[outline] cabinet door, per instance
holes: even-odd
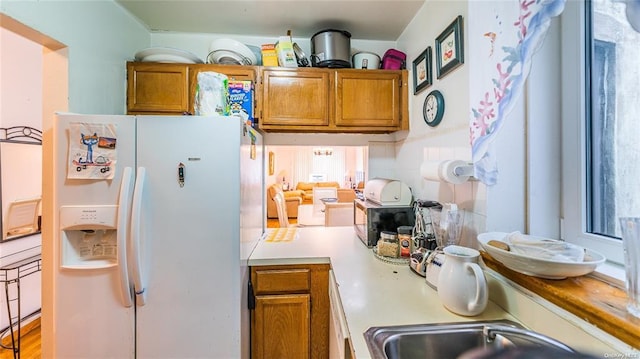
[[[127,80],[128,84],[127,95],[127,114],[164,114],[168,115],[175,114],[180,115],[189,110],[188,87],[188,67],[184,64],[144,63],[128,62],[127,67]]]
[[[310,294],[292,294],[290,295],[264,295],[256,297],[256,306],[252,320],[252,357],[259,359],[283,358],[302,359],[310,357]]]
[[[401,123],[401,94],[402,76],[400,71],[379,71],[356,70],[352,71],[336,71],[336,109],[335,122],[336,126],[353,127],[399,127]]]
[[[209,71],[221,73],[227,76],[229,80],[246,81],[252,81],[255,87],[256,81],[256,68],[249,66],[227,65],[203,64],[199,64],[195,65],[189,65],[189,109],[190,113],[195,113],[194,109],[195,97],[197,85],[197,74],[204,71]],[[254,96],[254,117],[256,117],[256,106],[258,102]],[[257,91],[254,86],[254,95]]]
[[[270,125],[283,126],[289,126],[291,130],[299,126],[325,126],[329,124],[330,111],[331,107],[330,94],[331,83],[330,72],[322,69],[308,69],[304,71],[291,71],[283,70],[263,70],[262,75],[262,117],[260,123],[261,127]]]

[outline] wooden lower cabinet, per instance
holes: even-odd
[[[306,358],[323,359],[328,358],[329,332],[329,305],[328,286],[329,264],[313,264],[308,265],[256,266],[251,268],[251,281],[255,305],[251,314],[251,342],[252,358],[259,359],[282,358],[302,359]]]
[[[310,294],[293,294],[291,295],[264,295],[256,297],[255,322],[253,335],[254,343],[253,358],[310,358]]]

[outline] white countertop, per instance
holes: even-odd
[[[512,318],[496,305],[490,302],[483,314],[472,318],[468,318],[451,313],[442,306],[436,291],[427,285],[424,278],[416,274],[406,265],[395,265],[386,263],[374,257],[373,253],[357,237],[352,227],[306,227],[297,229],[298,235],[293,241],[270,242],[261,240],[249,259],[249,266],[283,264],[331,263],[338,286],[341,300],[355,353],[358,359],[370,357],[363,334],[369,327],[379,326],[443,322],[455,322],[472,320]]]
[[[305,226],[325,226],[325,215],[323,211],[318,210],[314,210],[314,205],[305,204],[307,205],[298,205],[298,214],[297,223],[301,224]]]
[[[270,241],[263,239],[259,242],[249,259],[249,266],[299,264],[330,263],[339,287],[339,292],[355,354],[358,359],[371,358],[363,334],[371,326],[418,324],[505,319],[523,322],[491,301],[481,316],[465,317],[450,312],[443,307],[436,291],[427,285],[424,278],[413,272],[408,265],[396,265],[383,262],[374,256],[371,249],[367,248],[356,235],[352,227],[302,227],[295,229],[297,235],[277,241]],[[521,294],[522,298],[506,291],[502,288],[498,288],[501,296],[508,297],[505,303],[516,303],[514,307],[529,303],[527,295]],[[584,328],[577,328],[578,334],[561,339],[555,332],[556,338],[579,350],[583,349],[574,345],[584,342]],[[495,289],[497,281],[487,276],[490,283],[490,295]],[[524,323],[527,327],[544,332],[540,323],[533,323],[533,327]],[[599,353],[613,353],[611,347],[598,348]],[[564,325],[573,328],[576,324]],[[551,327],[558,325],[550,322]],[[532,311],[527,307],[527,314]]]

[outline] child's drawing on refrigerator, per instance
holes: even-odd
[[[114,175],[115,164],[117,160],[116,144],[117,140],[115,128],[114,124],[104,124],[72,123],[70,129],[69,158],[67,178],[82,179],[112,179]]]

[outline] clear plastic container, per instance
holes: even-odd
[[[377,244],[377,253],[382,256],[395,258],[399,257],[399,246],[397,234],[396,232],[386,231],[382,231],[380,234],[380,238]]]

